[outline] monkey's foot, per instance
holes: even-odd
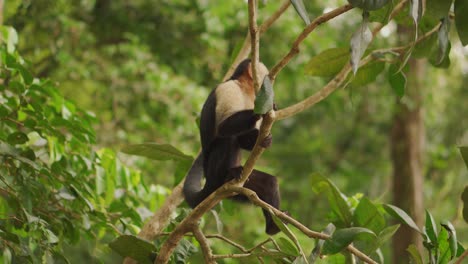
[[[261,147],[265,148],[269,148],[271,146],[272,142],[272,135],[271,133],[267,135],[263,140],[260,145]]]
[[[241,176],[243,171],[243,167],[241,166],[238,167],[230,168],[228,172],[228,174],[226,178],[226,182],[235,179],[237,180],[240,179]]]

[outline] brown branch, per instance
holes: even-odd
[[[205,263],[210,264],[216,263],[213,258],[213,255],[207,239],[201,230],[199,226],[195,226],[192,232],[195,237],[199,243],[203,253],[205,261]]]
[[[301,232],[309,237],[319,239],[326,240],[330,238],[330,236],[319,232],[313,231],[306,227],[296,220],[283,212],[273,207],[267,203],[261,200],[254,191],[248,189],[243,187],[232,186],[231,189],[237,193],[241,194],[245,196],[254,204],[262,208],[272,212],[283,221],[288,223],[294,226],[301,231]],[[346,247],[348,251],[366,263],[377,264],[376,262],[353,246],[350,245]]]
[[[259,87],[259,82],[258,78],[257,71],[259,60],[259,37],[257,25],[257,15],[256,0],[248,0],[249,25],[249,29],[251,42],[251,65],[252,77],[255,91],[257,91]]]
[[[468,250],[465,250],[463,254],[456,260],[455,264],[462,264],[464,259],[468,257]]]
[[[226,73],[223,78],[224,81],[228,79],[233,73],[238,64],[244,59],[248,57],[251,47],[250,30],[246,36],[244,40],[243,44],[239,52]],[[266,32],[267,29],[270,28],[287,9],[290,5],[290,0],[285,0],[278,10],[269,17],[258,29],[260,35]]]
[[[335,9],[318,17],[309,24],[302,32],[297,38],[294,42],[291,49],[271,70],[269,75],[271,80],[274,81],[277,75],[290,61],[294,56],[298,54],[300,50],[299,46],[315,28],[321,24],[326,22],[354,8],[349,4],[340,7]]]

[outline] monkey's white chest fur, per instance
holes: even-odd
[[[232,80],[221,84],[216,88],[216,124],[217,126],[227,118],[237,112],[245,110],[249,110],[254,108],[254,102],[255,98],[244,92],[237,82],[237,81]]]

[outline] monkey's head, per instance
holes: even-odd
[[[252,66],[251,59],[246,59],[240,63],[237,67],[234,73],[231,77],[230,79],[233,80],[238,80],[242,78],[246,78],[250,81],[254,81],[253,80]],[[264,79],[268,74],[269,72],[266,66],[261,62],[257,65],[257,74],[258,80],[261,84],[262,83]]]

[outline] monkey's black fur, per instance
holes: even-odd
[[[193,164],[192,169],[187,176],[184,185],[184,194],[187,202],[193,209],[213,192],[226,182],[235,178],[239,177],[242,172],[242,166],[240,165],[241,149],[252,150],[258,137],[258,129],[255,128],[255,124],[262,117],[254,113],[252,108],[238,111],[227,117],[223,117],[221,123],[217,125],[216,112],[218,99],[217,96],[223,96],[214,89],[208,97],[202,109],[200,123],[200,134],[202,147],[202,151]],[[247,182],[243,186],[256,192],[259,198],[276,208],[279,208],[280,198],[276,177],[254,169]],[[250,76],[248,72],[248,67],[250,67],[250,60],[245,60],[239,64],[229,81],[239,80],[242,76]],[[276,234],[280,230],[274,223],[271,216],[267,211],[263,210],[266,222],[266,232],[269,234]],[[201,172],[195,168],[203,165],[203,169],[206,180],[204,187],[201,187]],[[251,89],[253,100],[255,92],[252,83],[243,89]],[[247,201],[246,197],[237,196],[232,199],[240,201]],[[240,88],[238,84],[236,88]],[[240,91],[246,90],[238,89]]]

